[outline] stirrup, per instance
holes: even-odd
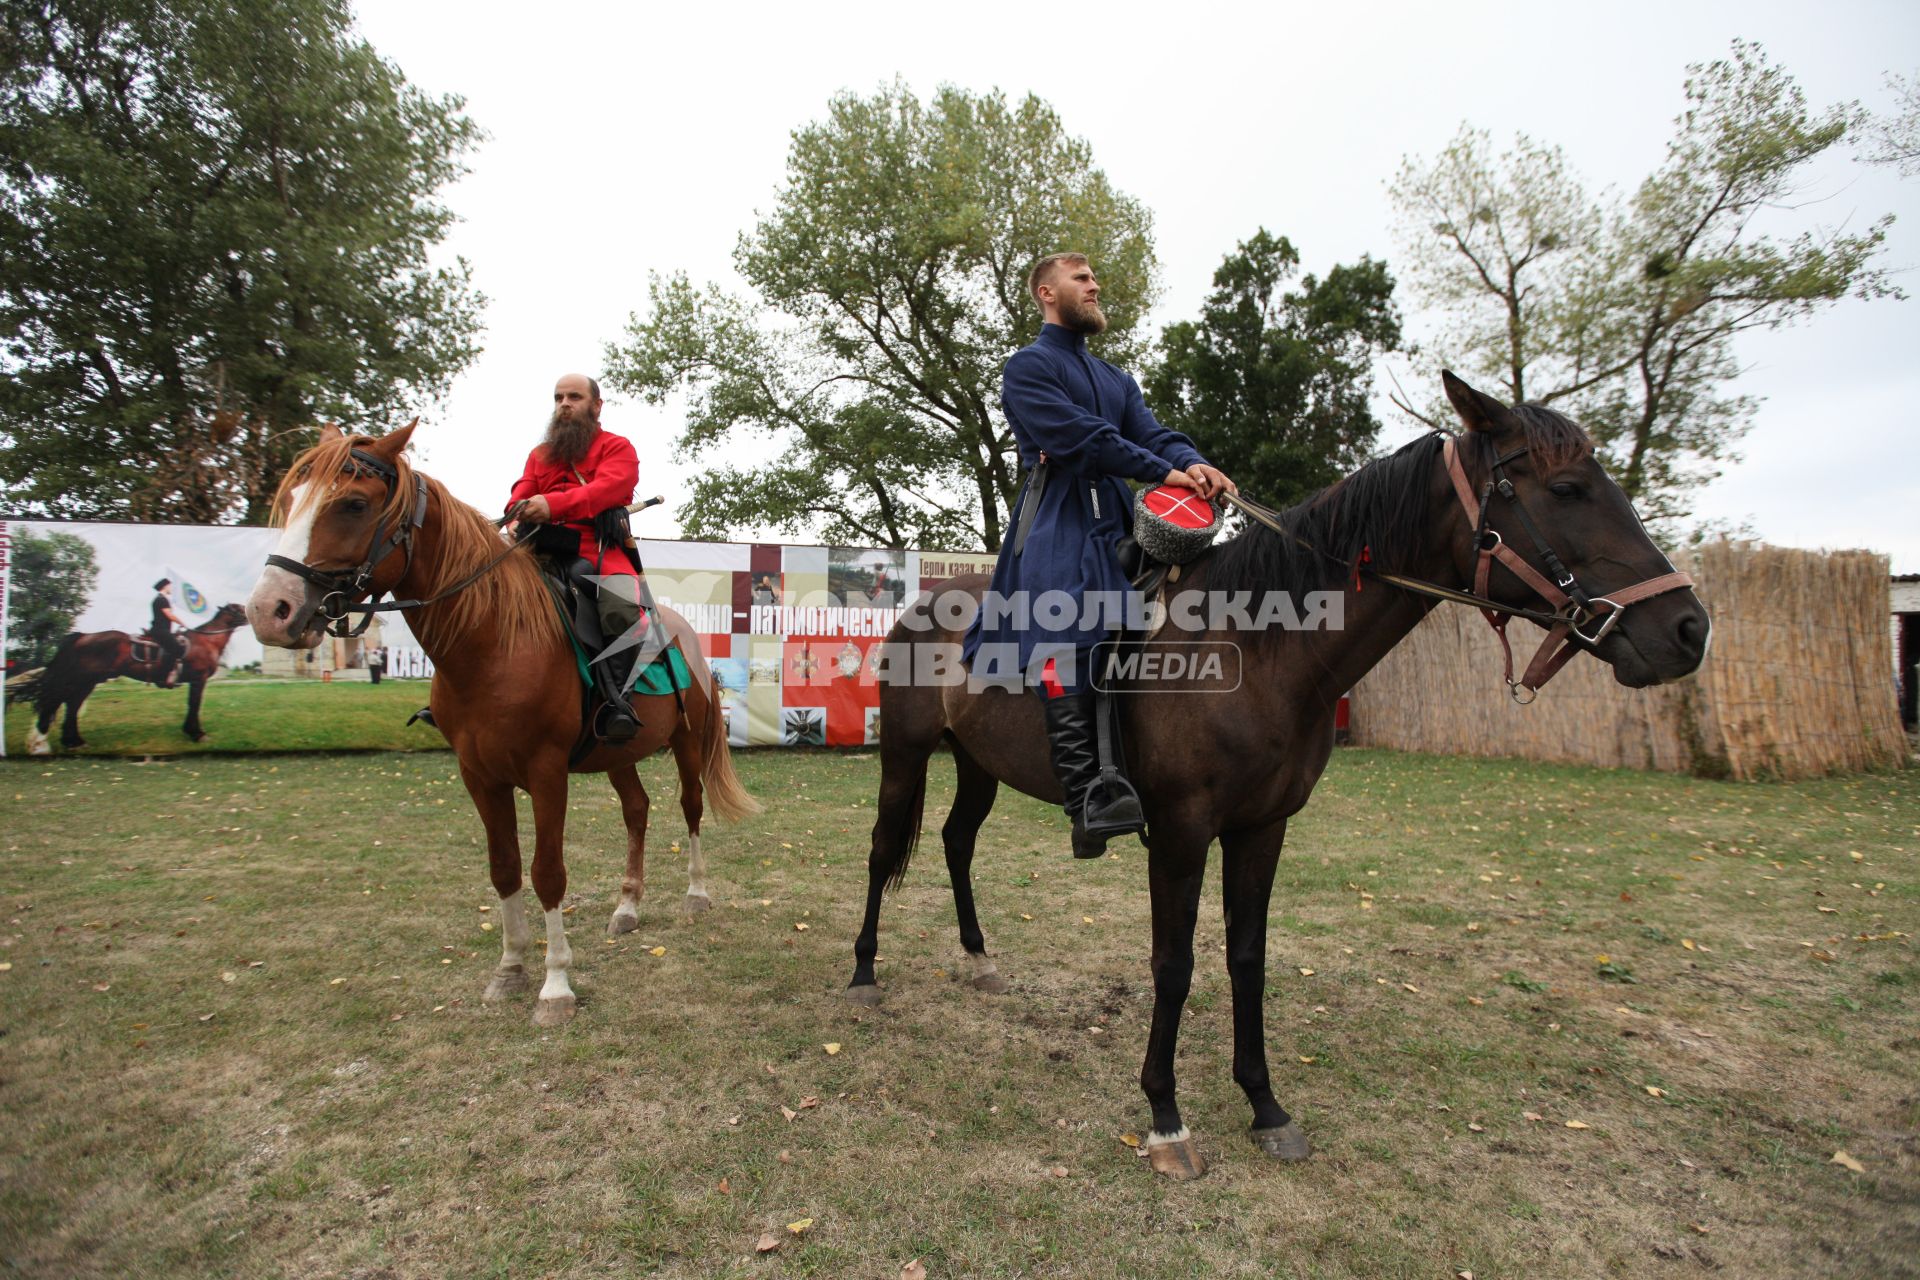
[[[1088,788],[1082,804],[1082,824],[1088,833],[1103,839],[1118,835],[1135,834],[1145,829],[1144,811],[1137,792],[1129,780],[1112,765],[1102,768],[1099,776]],[[1104,794],[1105,803],[1098,803],[1095,798]]]
[[[605,701],[595,712],[593,729],[595,738],[603,742],[619,744],[628,742],[638,735],[643,725],[628,706]]]

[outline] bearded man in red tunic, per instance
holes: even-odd
[[[512,489],[507,509],[519,503],[518,522],[553,525],[555,533],[541,534],[541,549],[564,555],[568,549],[595,565],[598,587],[597,608],[604,637],[611,644],[641,624],[637,571],[622,545],[596,537],[593,519],[607,510],[631,505],[637,481],[637,454],[629,440],[601,428],[602,401],[597,381],[580,374],[567,374],[557,381],[545,439],[529,453],[523,473]],[[611,663],[597,662],[591,667],[610,708],[599,735],[610,741],[629,741],[640,727],[621,692],[625,681],[615,678]],[[624,651],[630,665],[635,650],[628,646]],[[556,532],[566,547],[554,546]]]

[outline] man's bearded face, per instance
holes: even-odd
[[[1087,336],[1098,335],[1104,331],[1108,322],[1096,299],[1081,300],[1063,296],[1058,303],[1058,312],[1063,326],[1077,333]]]
[[[599,427],[596,407],[589,403],[577,408],[564,405],[556,408],[547,427],[544,443],[551,461],[563,466],[572,466],[584,459]]]

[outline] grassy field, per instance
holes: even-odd
[[[99,685],[83,706],[79,725],[88,745],[73,754],[99,756],[178,755],[327,750],[444,750],[447,744],[438,732],[419,723],[407,728],[406,719],[428,701],[429,680],[366,682],[277,681],[231,676],[207,684],[200,716],[208,737],[196,744],[181,733],[187,705],[186,689],[163,690],[137,681],[118,679]],[[26,734],[35,717],[31,706],[16,703],[5,708],[5,741],[8,756],[26,755]],[[59,724],[57,720],[48,733],[59,754]]]
[[[936,758],[927,843],[883,919],[880,1010],[844,1003],[878,763],[872,754],[761,752],[737,758],[769,812],[738,828],[708,827],[715,910],[685,918],[668,761],[650,762],[657,839],[639,933],[604,939],[620,873],[618,813],[604,782],[578,780],[570,831],[578,1019],[554,1034],[530,1026],[531,995],[503,1007],[478,1000],[499,947],[477,824],[445,754],[8,763],[0,769],[0,1100],[0,1269],[31,1276],[577,1276],[898,1277],[917,1258],[931,1277],[1915,1275],[1920,1262],[1920,812],[1913,773],[1766,788],[1628,773],[1345,751],[1294,828],[1275,893],[1268,1020],[1277,1091],[1318,1147],[1302,1166],[1268,1164],[1246,1140],[1247,1105],[1230,1078],[1229,1006],[1217,898],[1202,908],[1199,964],[1178,1060],[1186,1114],[1213,1168],[1195,1184],[1156,1180],[1128,1144],[1147,1120],[1136,1082],[1149,1008],[1144,851],[1074,864],[1057,811],[1003,792],[974,868],[988,944],[1015,990],[996,998],[964,984],[938,835],[952,767]]]

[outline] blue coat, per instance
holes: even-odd
[[[1205,461],[1188,438],[1159,424],[1148,409],[1136,381],[1125,372],[1087,352],[1084,336],[1048,323],[1033,344],[1015,353],[1005,367],[1001,401],[1029,476],[1013,509],[1016,521],[1033,478],[1032,469],[1045,454],[1051,474],[1019,555],[1014,554],[1014,530],[1010,528],[991,581],[990,596],[1032,602],[1050,590],[1066,592],[1078,606],[1093,591],[1121,600],[1128,587],[1115,555],[1115,544],[1131,530],[1133,495],[1124,480],[1158,483],[1170,472]],[[966,638],[965,657],[971,665],[981,644],[994,645],[988,666],[975,668],[983,677],[995,668],[1007,676],[1002,660],[1017,652],[1018,670],[1026,673],[1037,644],[1084,649],[1104,637],[1106,627],[1077,608],[1074,621],[1062,629],[1019,624],[1018,617],[976,619]]]

